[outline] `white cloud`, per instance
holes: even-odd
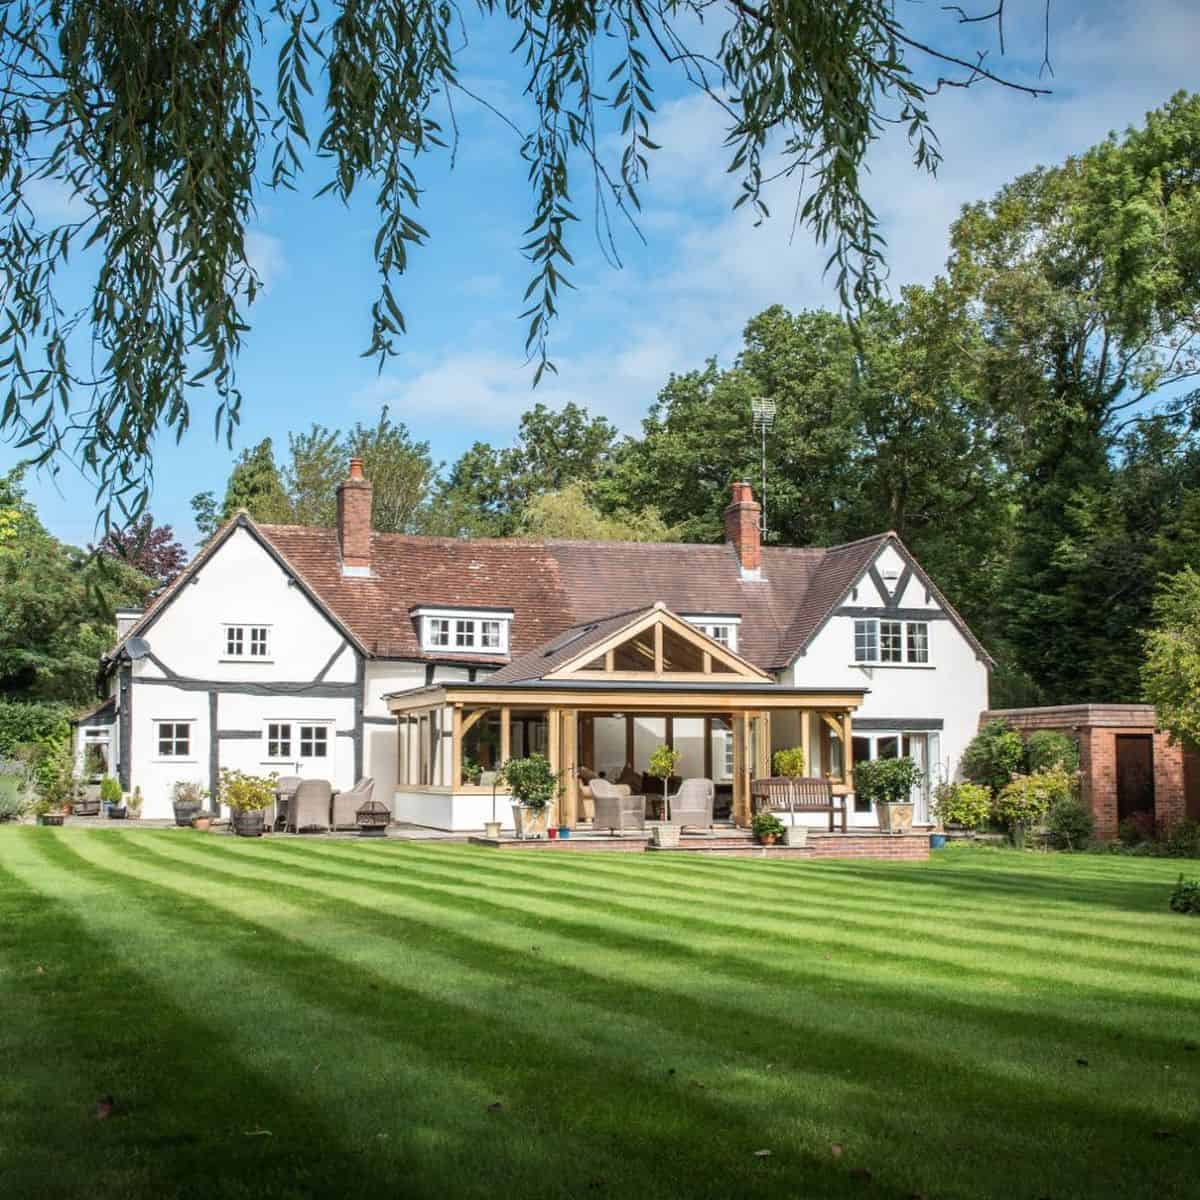
[[[286,270],[286,258],[281,240],[260,230],[250,230],[246,236],[245,243],[247,260],[258,276],[263,292],[268,293],[273,285]]]

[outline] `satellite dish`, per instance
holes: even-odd
[[[146,658],[150,653],[151,648],[149,642],[142,638],[138,637],[131,637],[127,643],[125,648],[129,658],[134,661],[140,660]]]

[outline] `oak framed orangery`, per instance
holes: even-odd
[[[392,694],[386,700],[398,723],[398,798],[414,823],[452,829],[476,829],[489,819],[494,797],[498,819],[507,818],[507,792],[493,781],[496,769],[511,758],[543,752],[563,784],[553,821],[572,828],[584,821],[579,792],[580,769],[611,777],[621,767],[643,769],[653,747],[664,742],[680,750],[684,774],[711,778],[727,790],[729,817],[736,826],[750,824],[750,779],[771,774],[771,751],[786,745],[802,745],[807,762],[818,762],[836,794],[852,792],[851,720],[867,689],[789,688],[660,605],[574,628],[489,678],[475,682],[449,682]]]

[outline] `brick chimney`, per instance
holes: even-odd
[[[739,480],[732,485],[732,501],[724,512],[724,524],[726,541],[732,544],[738,556],[743,578],[756,579],[761,577],[761,506],[754,498],[751,484]]]
[[[351,458],[348,478],[339,485],[337,491],[337,532],[342,561],[342,574],[346,576],[369,576],[371,563],[371,541],[372,485],[365,478],[361,458]]]

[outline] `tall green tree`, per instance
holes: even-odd
[[[239,510],[245,510],[254,520],[265,523],[288,523],[292,516],[292,508],[281,473],[275,460],[271,438],[266,438],[253,447],[242,452],[236,461],[227,483],[221,513],[221,521],[229,521]]]
[[[522,415],[514,446],[499,448],[478,441],[459,457],[437,488],[424,526],[432,532],[458,536],[511,536],[520,530],[528,504],[536,497],[561,491],[573,484],[594,485],[608,470],[617,440],[617,429],[604,417],[592,417],[587,409],[572,402],[555,411],[540,403]],[[631,506],[632,512],[644,508],[645,504]]]
[[[671,378],[644,423],[642,437],[624,443],[613,472],[596,489],[606,504],[630,507],[653,498],[686,540],[719,540],[730,481],[741,476],[759,483],[761,444],[751,422],[751,399],[763,395],[776,401],[776,420],[767,438],[768,524],[772,541],[787,545],[832,544],[888,529],[896,530],[986,635],[995,632],[991,617],[997,576],[1004,568],[1012,514],[1000,431],[978,396],[972,358],[980,331],[963,309],[946,303],[942,290],[906,289],[900,303],[870,305],[855,329],[838,314],[820,311],[791,314],[776,306],[748,322],[742,351],[728,371],[711,361],[701,370]]]
[[[1189,566],[1176,574],[1165,578],[1154,602],[1153,624],[1145,636],[1145,655],[1141,671],[1143,698],[1154,705],[1160,725],[1191,749],[1200,749],[1200,572]]]
[[[78,705],[93,697],[98,659],[114,642],[114,608],[143,603],[154,583],[125,563],[101,553],[92,554],[58,541],[46,531],[25,494],[19,469],[0,478],[0,695],[10,699],[67,701]]]
[[[1021,486],[1013,560],[1002,598],[1002,615],[1017,666],[1039,697],[1049,701],[1131,698],[1132,673],[1126,664],[1113,675],[1099,666],[1134,635],[1127,618],[1144,611],[1144,603],[1098,609],[1099,594],[1083,583],[1081,546],[1097,546],[1096,527],[1118,521],[1121,442],[1127,431],[1166,414],[1194,423],[1198,393],[1187,388],[1200,372],[1200,171],[1200,97],[1179,94],[1135,127],[1054,168],[1040,168],[1015,180],[991,200],[967,207],[951,233],[950,288],[981,315],[985,339],[978,375],[992,410],[1016,430],[1010,465]],[[1153,532],[1132,517],[1143,538]]]
[[[322,6],[307,0],[163,0],[154,3],[30,1],[6,6],[0,58],[0,188],[6,199],[0,244],[2,433],[19,435],[50,460],[78,435],[78,457],[108,495],[140,507],[151,468],[147,450],[159,432],[185,433],[202,388],[216,401],[218,430],[229,436],[243,407],[234,369],[260,283],[247,253],[247,230],[264,174],[272,187],[297,187],[304,171],[319,163],[327,191],[342,202],[369,188],[379,211],[374,253],[380,277],[366,352],[389,355],[406,325],[396,286],[427,232],[417,219],[422,155],[453,152],[459,130],[453,109],[475,97],[460,81],[464,14],[439,0],[380,0]],[[787,7],[703,0],[651,6],[595,0],[482,0],[474,22],[507,28],[526,75],[527,117],[512,160],[529,173],[532,218],[521,237],[532,275],[520,313],[537,378],[548,364],[547,340],[574,262],[569,251],[579,177],[596,213],[594,230],[612,254],[614,220],[634,220],[653,152],[654,90],[664,73],[711,96],[713,121],[724,126],[737,199],[763,214],[764,164],[774,155],[808,184],[799,218],[819,242],[831,244],[836,281],[847,303],[876,290],[883,248],[873,211],[863,197],[860,171],[883,122],[903,124],[917,170],[933,170],[940,158],[925,104],[948,72],[961,88],[999,77],[975,55],[960,59],[926,35],[914,39],[893,0],[795,0]],[[82,215],[42,225],[27,204],[31,189],[49,183],[71,196]],[[60,270],[85,244],[94,250],[79,266],[90,284],[78,300]],[[693,42],[700,19],[720,37],[709,54]],[[263,87],[266,54],[275,72],[275,88]]]
[[[600,512],[590,501],[584,485],[576,481],[558,491],[548,492],[530,499],[522,515],[521,533],[534,537],[597,541],[665,542],[678,540],[674,532],[661,519],[653,506],[638,512],[619,512],[609,515]]]

